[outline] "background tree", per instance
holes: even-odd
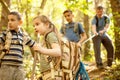
[[[0,2],[2,5],[1,17],[0,24],[0,32],[4,26],[5,29],[7,26],[7,15],[9,14],[10,10],[9,11],[10,4],[10,0],[0,0]]]
[[[112,12],[114,25],[114,29],[115,39],[115,58],[116,58],[120,59],[120,0],[110,0],[110,1]]]
[[[90,37],[90,30],[89,17],[87,13],[84,13],[84,21],[83,19],[84,23],[85,31],[88,38]],[[90,39],[88,42],[84,44],[84,60],[89,60],[91,56],[89,52],[90,52]],[[86,11],[87,10],[89,9],[88,6],[89,8],[88,1],[89,0],[85,0],[86,4],[84,6]]]
[[[75,21],[80,22],[81,22],[87,34],[88,38],[92,35],[90,35],[91,29],[91,20],[95,14],[95,7],[100,4],[102,4],[105,8],[105,12],[109,15],[107,16],[111,15],[111,21],[114,22],[114,27],[112,24],[112,27],[110,31],[107,33],[111,34],[113,42],[114,41],[115,41],[114,46],[115,44],[115,52],[116,58],[119,58],[120,60],[120,49],[119,51],[120,45],[120,25],[120,2],[119,0],[0,0],[0,18],[1,16],[0,23],[0,30],[2,30],[2,28],[6,28],[7,24],[7,16],[9,12],[9,10],[14,11],[12,10],[18,11],[23,15],[23,19],[24,21],[23,26],[22,26],[33,39],[35,39],[35,36],[32,32],[34,31],[34,27],[32,25],[33,22],[32,21],[34,16],[41,14],[48,16],[51,20],[56,26],[58,29],[59,30],[61,28],[62,24],[61,25],[63,17],[62,16],[63,11],[67,9],[71,9],[73,12],[75,16],[74,17]],[[30,50],[26,48],[25,49],[25,61],[24,59],[25,64],[24,66],[26,71],[28,72],[27,74],[27,78],[29,78],[31,73],[32,59],[33,59],[31,54]],[[86,57],[87,56],[92,55],[94,54],[92,46],[92,42],[90,41],[88,41],[88,42],[84,44],[83,49],[84,57],[85,55],[84,59],[89,60],[94,58],[94,56]],[[39,74],[40,74],[40,71],[36,72]],[[112,12],[111,14],[111,10],[112,8]],[[103,48],[102,51],[104,51]],[[111,8],[110,6],[111,3]],[[66,22],[65,20],[64,23]],[[110,3],[108,2],[110,1]],[[92,62],[94,62],[93,60]],[[105,3],[106,2],[108,3]]]

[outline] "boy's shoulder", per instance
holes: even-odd
[[[66,26],[72,27],[77,25],[81,25],[81,23],[79,22],[74,22],[70,23],[67,23],[63,25]]]
[[[0,31],[1,36],[2,34],[6,36],[9,32],[10,34],[10,31],[8,30],[4,30]]]

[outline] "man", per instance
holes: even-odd
[[[113,47],[112,42],[109,37],[107,33],[106,33],[109,27],[110,21],[110,19],[106,16],[103,14],[103,7],[102,6],[98,6],[96,9],[96,17],[95,15],[92,21],[92,31],[94,35],[96,35],[93,39],[94,50],[95,54],[96,66],[99,68],[103,68],[103,65],[101,55],[101,54],[100,48],[101,42],[106,49],[107,51],[107,65],[110,67],[112,64],[114,51]]]

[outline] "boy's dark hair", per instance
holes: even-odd
[[[72,11],[68,9],[69,10],[66,10],[62,13],[64,14],[68,12],[70,12],[72,15]]]
[[[97,9],[98,10],[103,9],[103,6],[97,6],[96,10]]]
[[[17,11],[13,11],[9,13],[9,15],[13,15],[17,16],[17,19],[20,20],[22,19],[20,13],[16,12]]]

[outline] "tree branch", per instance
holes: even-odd
[[[40,8],[43,9],[47,1],[48,0],[42,0],[42,2]]]
[[[4,8],[5,8],[8,13],[10,12],[10,10],[7,4],[2,0],[0,0],[0,2]]]

